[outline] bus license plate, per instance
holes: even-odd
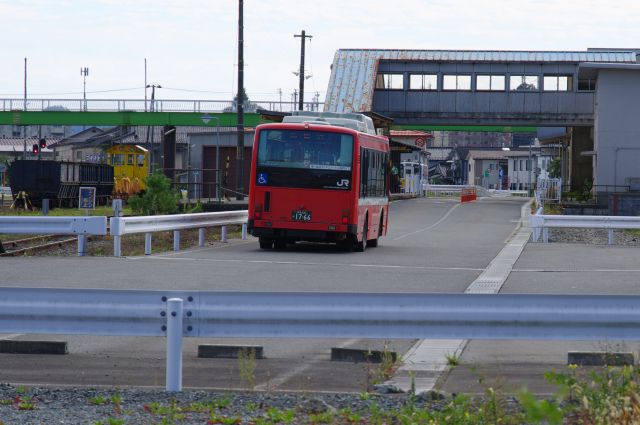
[[[311,221],[312,217],[310,211],[299,210],[296,210],[292,211],[292,220],[295,221],[304,221],[306,222]]]

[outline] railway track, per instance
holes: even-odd
[[[25,255],[29,255],[59,247],[77,242],[77,237],[71,237],[68,235],[44,235],[0,242],[0,257]]]

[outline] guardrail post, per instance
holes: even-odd
[[[180,249],[180,231],[176,230],[174,230],[173,233],[173,250],[175,251],[179,251]]]
[[[242,240],[247,240],[247,224],[245,223],[243,224],[242,225]]]
[[[112,203],[113,213],[114,216],[116,217],[120,217],[123,215],[122,212],[122,200],[120,199],[114,199]]]
[[[78,239],[77,252],[79,257],[85,256],[86,252],[86,246],[87,236],[85,235],[78,235]]]
[[[198,246],[200,247],[204,247],[205,243],[205,228],[199,228],[198,231]]]
[[[121,236],[114,235],[114,257],[121,257]]]
[[[45,199],[47,198],[43,199],[42,200],[42,213],[44,216],[48,216],[50,210],[50,206],[49,199]]]
[[[609,245],[613,245],[614,243],[614,229],[608,229],[608,243]]]
[[[146,234],[145,232],[145,255],[151,255],[152,249],[152,234],[151,232],[147,232]]]
[[[222,226],[221,229],[221,242],[227,242],[227,226]]]
[[[170,298],[167,302],[167,334],[166,367],[166,391],[182,391],[182,344],[183,322],[183,300],[179,298]]]
[[[549,242],[548,237],[549,239],[549,228],[545,227],[543,228],[542,229],[543,239],[543,243],[547,243]]]

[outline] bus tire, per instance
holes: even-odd
[[[358,241],[356,236],[355,240],[354,251],[359,252],[364,252],[366,248],[367,244],[368,228],[368,217],[366,217],[364,222],[362,240]]]
[[[270,249],[272,248],[274,244],[273,240],[267,238],[261,237],[259,237],[259,245],[261,249]]]
[[[281,239],[277,239],[273,242],[274,246],[274,249],[278,250],[282,250],[286,248],[286,241]]]

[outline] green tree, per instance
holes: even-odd
[[[177,192],[171,188],[171,180],[160,172],[156,172],[146,178],[147,188],[145,192],[137,196],[132,197],[128,202],[134,212],[144,215],[155,215],[173,213],[178,209],[179,203],[179,197]]]
[[[561,159],[559,158],[555,158],[550,162],[549,167],[549,176],[552,178],[560,178],[561,176]]]

